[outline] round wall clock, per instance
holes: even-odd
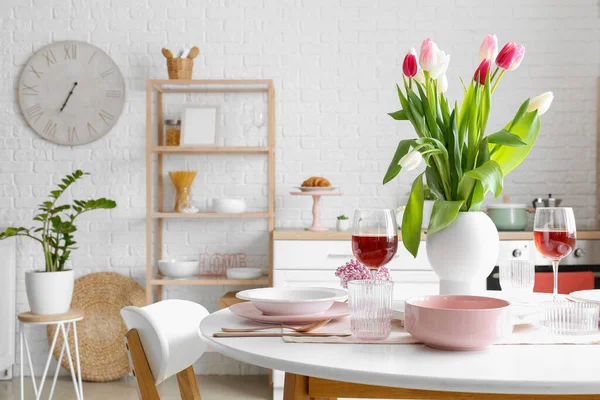
[[[82,145],[98,139],[108,133],[118,120],[124,106],[125,96],[125,86],[123,77],[117,65],[104,51],[86,42],[74,41],[64,41],[50,44],[37,51],[28,61],[21,75],[18,87],[18,96],[21,109],[25,118],[29,124],[40,136],[54,143],[66,145]]]

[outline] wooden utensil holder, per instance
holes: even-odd
[[[192,79],[193,59],[187,58],[172,58],[166,60],[167,62],[168,73],[169,79]]]

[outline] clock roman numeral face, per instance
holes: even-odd
[[[70,145],[80,145],[96,140],[108,133],[118,120],[124,106],[125,98],[125,90],[124,79],[114,61],[102,50],[88,43],[71,41],[53,43],[41,49],[30,58],[22,71],[18,87],[18,96],[23,115],[31,127],[43,138],[59,144]]]

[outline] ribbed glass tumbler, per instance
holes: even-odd
[[[391,331],[391,326],[393,295],[393,281],[374,280],[357,280],[348,282],[348,298],[350,314],[351,329],[352,335],[361,340],[382,340],[387,338]]]
[[[534,262],[526,260],[509,260],[500,264],[499,269],[500,284],[503,291],[519,295],[529,294],[533,292],[535,280],[535,266]]]

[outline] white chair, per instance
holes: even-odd
[[[200,394],[192,365],[205,351],[207,346],[202,340],[199,328],[200,323],[209,313],[205,308],[196,303],[183,300],[166,300],[140,308],[132,306],[125,307],[120,311],[128,330],[125,339],[133,374],[136,379],[141,400],[155,400],[160,399],[156,386],[176,373],[182,400],[200,400]]]

